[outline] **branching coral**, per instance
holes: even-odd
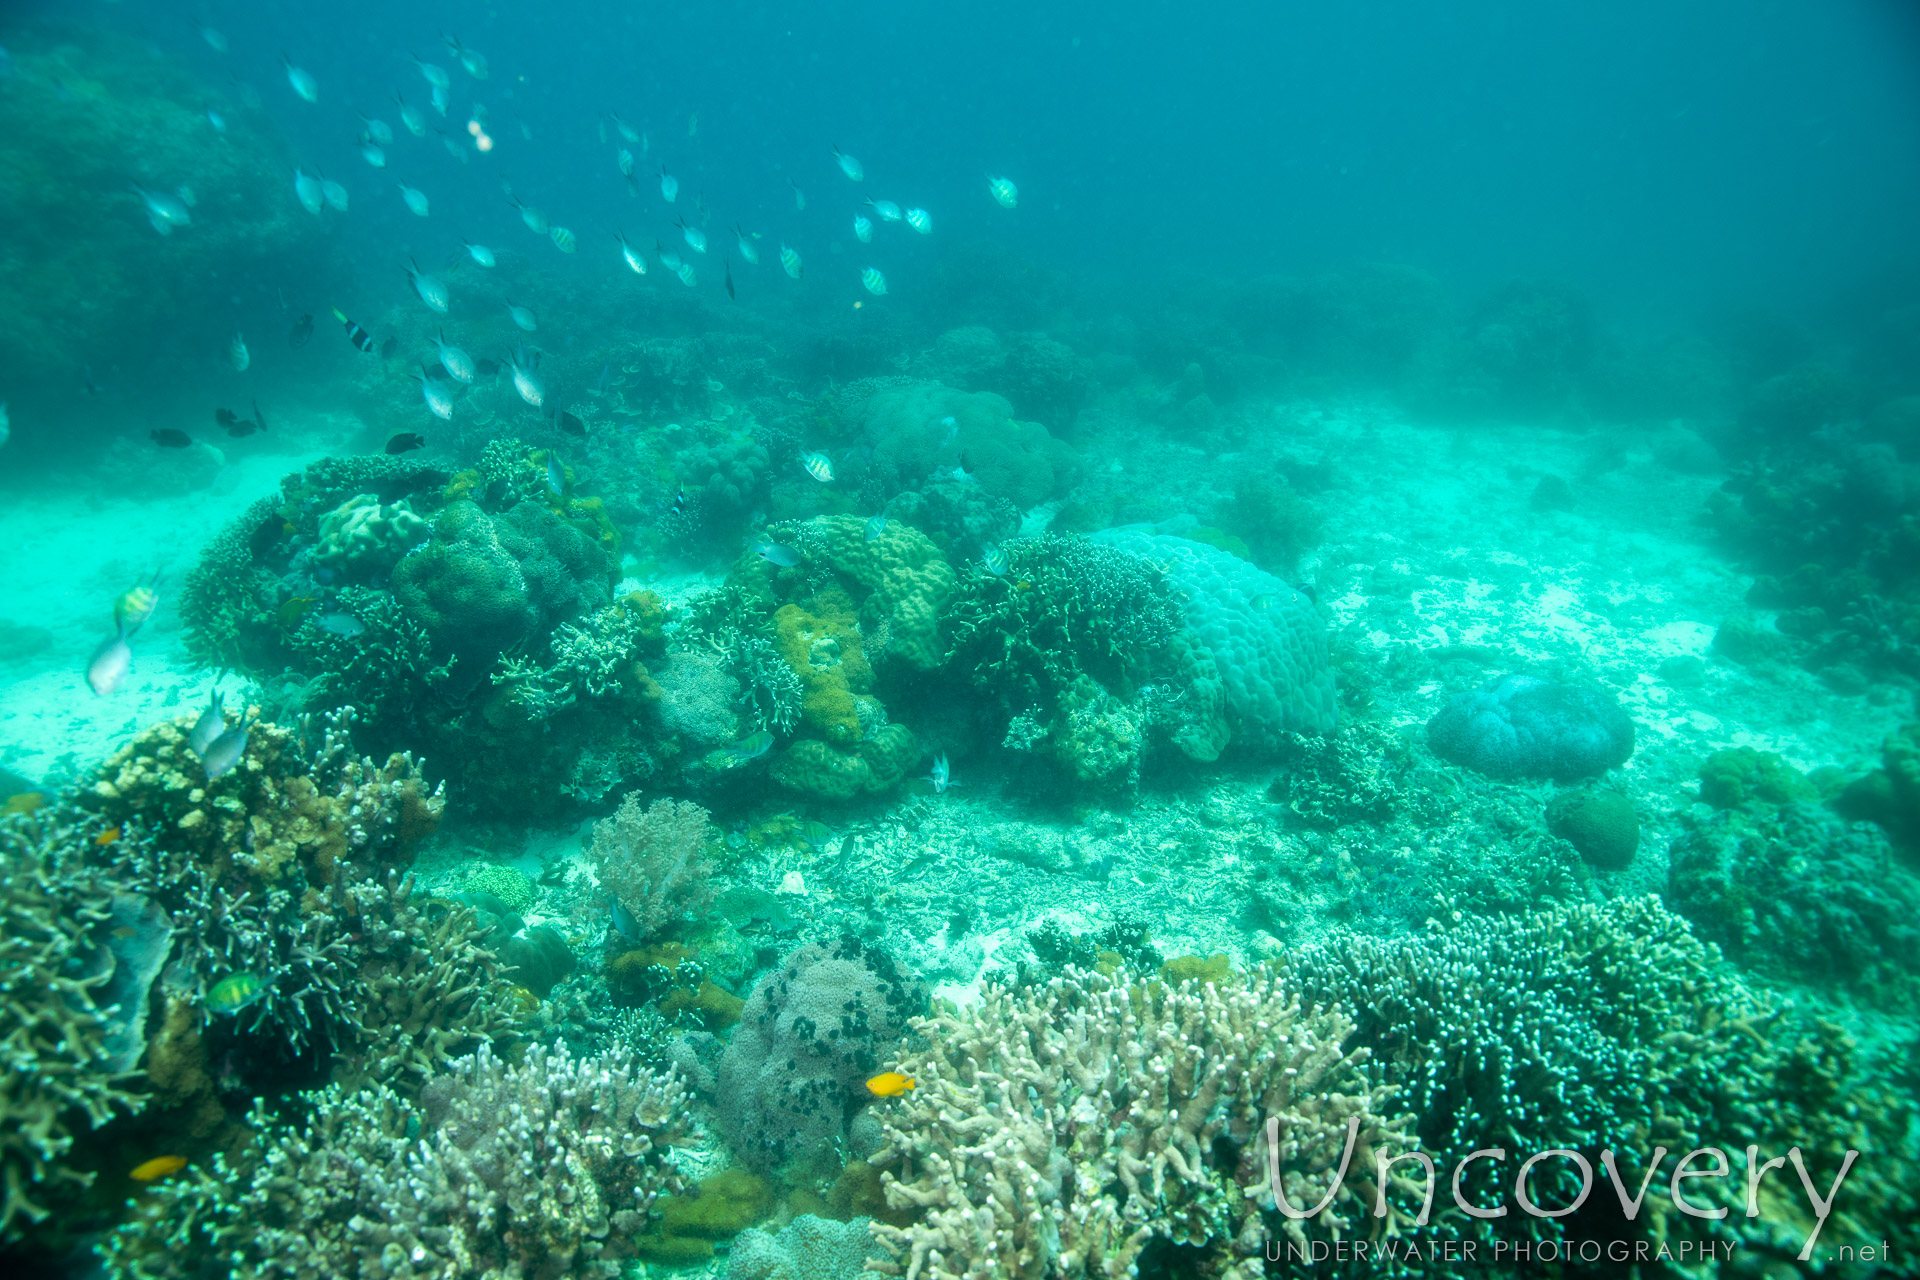
[[[886,1144],[870,1161],[883,1169],[888,1205],[921,1212],[914,1224],[873,1228],[893,1259],[876,1268],[914,1280],[950,1280],[983,1275],[1125,1277],[1156,1237],[1185,1246],[1220,1280],[1258,1280],[1268,1225],[1259,1204],[1272,1204],[1266,1126],[1277,1123],[1277,1165],[1290,1206],[1311,1208],[1328,1192],[1354,1121],[1358,1135],[1348,1175],[1329,1205],[1310,1221],[1285,1219],[1285,1231],[1298,1242],[1397,1228],[1398,1219],[1372,1220],[1374,1151],[1396,1154],[1411,1145],[1407,1119],[1395,1117],[1390,1090],[1369,1077],[1366,1051],[1342,1048],[1354,1025],[1339,1011],[1303,1008],[1296,994],[1270,975],[1247,982],[1124,985],[1072,971],[1041,988],[990,988],[976,1007],[915,1022],[927,1047],[906,1054],[895,1068],[919,1082],[914,1092],[877,1105]]]
[[[596,824],[586,854],[600,882],[635,920],[641,940],[653,937],[690,918],[698,918],[712,902],[713,889],[707,847],[716,836],[706,811],[693,803],[661,799],[646,807],[638,794],[629,795],[613,816]]]
[[[274,1127],[258,1115],[253,1145],[235,1163],[216,1155],[211,1173],[197,1171],[154,1188],[160,1211],[127,1224],[101,1248],[115,1280],[157,1280],[210,1267],[297,1280],[333,1280],[346,1276],[512,1276],[564,1280],[617,1277],[658,1198],[681,1185],[670,1153],[686,1134],[686,1092],[676,1078],[654,1074],[619,1053],[584,1059],[534,1046],[519,1065],[507,1065],[483,1049],[439,1074],[420,1092],[426,1130],[414,1138],[418,1115],[386,1087],[349,1094],[333,1088],[310,1096],[311,1115],[303,1124]]]
[[[52,1210],[46,1200],[63,1186],[83,1186],[91,1178],[61,1163],[73,1142],[72,1125],[82,1118],[96,1128],[120,1110],[138,1110],[143,1101],[112,1068],[109,1041],[114,1025],[105,992],[116,966],[104,942],[114,919],[111,887],[94,873],[56,870],[47,824],[30,818],[0,820],[0,1105],[0,1240],[16,1239],[26,1222],[41,1222]]]

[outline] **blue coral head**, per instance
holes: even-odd
[[[1547,778],[1564,783],[1601,774],[1624,763],[1634,751],[1634,724],[1614,699],[1596,687],[1566,684],[1526,674],[1508,674],[1450,700],[1427,724],[1428,744],[1439,757],[1495,778]]]

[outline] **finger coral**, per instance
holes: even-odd
[[[914,1021],[927,1046],[904,1055],[895,1069],[917,1080],[917,1089],[876,1105],[886,1144],[870,1161],[881,1168],[889,1206],[921,1212],[913,1224],[872,1228],[892,1258],[872,1268],[914,1280],[952,1280],[983,1275],[1123,1277],[1155,1239],[1179,1244],[1201,1273],[1227,1280],[1259,1280],[1267,1231],[1259,1204],[1272,1205],[1266,1126],[1275,1121],[1283,1193],[1296,1208],[1315,1206],[1333,1183],[1352,1121],[1358,1123],[1355,1149],[1342,1189],[1315,1218],[1284,1223],[1294,1240],[1334,1239],[1393,1226],[1372,1218],[1374,1150],[1397,1153],[1413,1143],[1388,1089],[1370,1077],[1366,1051],[1342,1047],[1354,1024],[1337,1010],[1304,1008],[1290,987],[1268,974],[1248,982],[1124,985],[1072,970],[1041,987],[991,988],[974,1008]]]

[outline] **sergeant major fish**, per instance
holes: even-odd
[[[798,251],[791,248],[783,242],[780,248],[780,260],[783,268],[790,278],[797,280],[801,279],[804,268],[802,258]]]

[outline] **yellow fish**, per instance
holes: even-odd
[[[916,1080],[897,1072],[887,1072],[868,1079],[865,1083],[870,1092],[879,1097],[891,1097],[898,1096],[916,1087]]]
[[[116,599],[113,611],[116,625],[123,640],[129,638],[150,618],[157,607],[159,597],[156,589],[160,575],[157,571],[147,584],[132,588]]]
[[[11,815],[32,813],[44,806],[45,800],[44,794],[39,792],[27,792],[11,795],[6,801],[0,812]]]
[[[122,829],[118,826],[114,826],[101,832],[95,837],[93,842],[96,847],[105,847],[114,843],[121,837]]]
[[[185,1158],[174,1155],[167,1155],[150,1159],[131,1170],[129,1176],[138,1182],[147,1182],[162,1178],[178,1171],[188,1163]]]

